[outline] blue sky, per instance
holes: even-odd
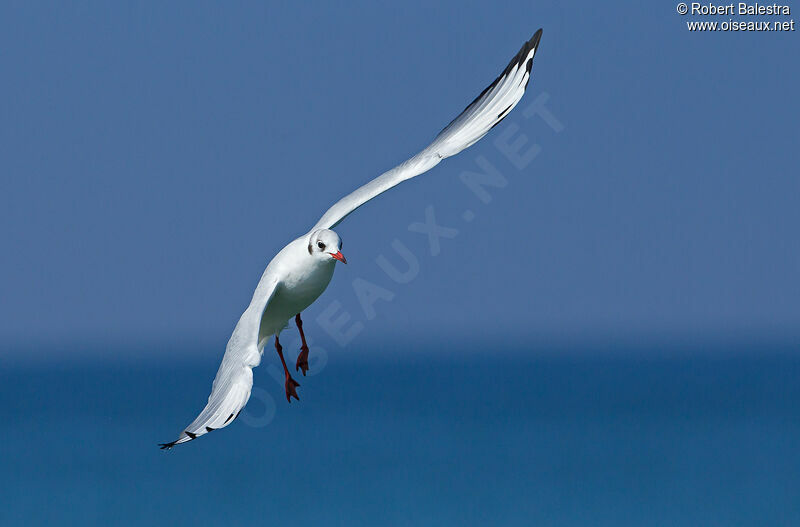
[[[75,343],[99,350],[124,344],[202,344],[220,351],[269,259],[287,242],[306,231],[335,200],[419,150],[495,77],[537,27],[545,28],[528,93],[509,118],[476,146],[360,209],[338,227],[350,265],[338,268],[331,287],[305,317],[316,322],[327,308],[347,313],[363,341],[519,342],[533,339],[793,339],[800,322],[800,261],[798,195],[800,76],[795,65],[799,49],[797,33],[690,33],[672,3],[621,5],[555,2],[352,4],[345,7],[312,2],[289,6],[250,4],[175,3],[160,7],[98,3],[77,6],[6,4],[0,9],[1,195],[0,341],[9,352],[43,349],[56,354],[61,344]],[[508,182],[484,203],[462,183],[460,175],[478,169],[487,160]],[[381,255],[400,266],[395,239],[414,255],[420,270],[406,285],[393,282],[375,261]],[[429,206],[440,224],[459,231],[432,256],[427,237],[407,227],[423,220]],[[497,144],[525,137],[532,160],[518,169]],[[372,311],[364,309],[354,291],[354,281],[379,292]],[[313,336],[331,349],[341,344],[317,324]],[[541,96],[552,119],[524,113]]]
[[[301,525],[622,525],[797,524],[800,354],[778,356],[797,349],[800,321],[799,113],[798,33],[689,33],[674,3],[411,2],[393,5],[301,3],[62,3],[3,2],[0,9],[0,404],[3,429],[0,459],[0,524],[65,524],[265,523]],[[300,402],[285,404],[282,370],[273,352],[254,373],[253,397],[234,425],[167,453],[155,445],[173,439],[202,407],[228,337],[270,258],[287,242],[306,231],[335,200],[420,150],[490,82],[538,27],[545,29],[527,95],[504,122],[472,148],[359,209],[338,226],[349,265],[339,267],[327,292],[304,315],[311,346],[311,372],[300,380]],[[463,181],[488,167],[505,183],[477,195]],[[432,215],[447,235],[432,247],[416,225]],[[281,340],[292,364],[299,345],[294,329]]]

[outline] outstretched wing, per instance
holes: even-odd
[[[465,110],[440,132],[429,146],[415,156],[371,181],[340,200],[329,209],[312,229],[332,228],[342,221],[346,216],[371,199],[402,182],[428,171],[445,158],[455,155],[481,139],[490,129],[498,124],[517,104],[523,95],[530,79],[533,60],[543,31],[539,29],[528,42],[526,42],[504,70]]]
[[[227,345],[225,353],[212,386],[212,390],[205,407],[193,422],[184,429],[176,440],[169,443],[160,444],[162,449],[168,449],[178,444],[184,443],[228,425],[233,422],[250,397],[253,380],[252,368],[260,364],[261,354],[258,344],[259,329],[262,315],[280,283],[265,271],[249,305],[237,324]]]

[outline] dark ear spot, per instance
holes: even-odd
[[[307,248],[310,255],[313,254],[312,249],[312,245],[313,244],[309,243]]]

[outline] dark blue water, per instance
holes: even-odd
[[[172,439],[203,405],[217,364],[210,358],[189,363],[88,361],[59,366],[3,364],[0,374],[0,415],[3,425],[0,456],[0,525],[173,525],[177,524],[334,525],[456,525],[663,526],[800,525],[800,358],[768,352],[729,357],[591,358],[580,356],[471,355],[464,357],[418,354],[377,359],[332,357],[320,375],[301,378],[300,403],[285,404],[280,387],[263,366],[256,371],[256,386],[265,391],[232,426],[169,452],[160,451],[155,444]]]

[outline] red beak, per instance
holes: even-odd
[[[347,264],[347,260],[341,252],[342,251],[338,251],[335,253],[329,253],[332,257],[333,258],[340,261],[345,264]]]

